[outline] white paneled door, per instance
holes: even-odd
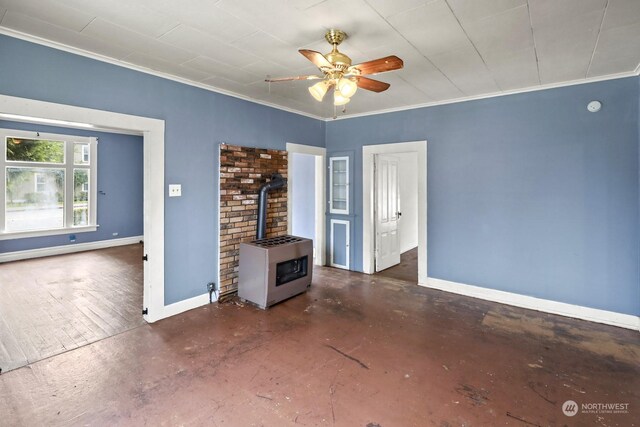
[[[398,229],[399,211],[398,158],[392,156],[377,154],[375,162],[375,194],[376,242],[376,271],[381,271],[400,263],[400,246]]]

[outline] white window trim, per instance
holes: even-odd
[[[29,167],[65,169],[65,176],[64,227],[52,229],[43,229],[23,231],[6,231],[6,192],[4,183],[0,190],[0,240],[5,240],[32,237],[41,237],[55,235],[96,231],[98,227],[97,222],[97,138],[87,137],[7,129],[0,129],[0,175],[6,184],[6,173],[7,167]],[[36,138],[61,141],[66,141],[65,149],[64,164],[6,161],[6,137]],[[85,226],[73,226],[74,169],[89,169],[89,182],[90,186],[89,199],[89,224]],[[74,144],[77,142],[88,144],[91,162],[89,165],[74,165]],[[37,191],[37,179],[35,185]]]

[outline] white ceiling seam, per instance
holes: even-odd
[[[600,37],[605,20],[609,4],[609,0],[607,0],[602,17],[602,19],[599,27],[598,32],[589,63],[589,64],[585,73],[585,78],[588,76],[593,62]]]

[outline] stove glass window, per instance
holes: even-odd
[[[281,262],[276,265],[276,287],[306,276],[307,275],[308,265],[308,256],[303,257]]]

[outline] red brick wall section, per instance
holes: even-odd
[[[224,295],[236,292],[238,281],[239,249],[241,242],[254,240],[257,226],[257,203],[259,187],[269,179],[273,173],[280,173],[285,179],[287,175],[287,151],[254,148],[220,144],[220,294]],[[287,187],[269,192],[266,237],[285,235],[287,231]]]

